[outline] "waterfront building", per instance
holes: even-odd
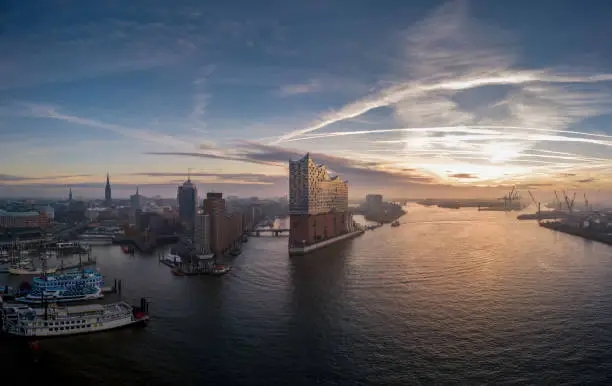
[[[309,245],[349,233],[353,230],[353,222],[352,217],[348,210],[348,181],[343,181],[338,177],[330,177],[326,165],[317,165],[307,153],[302,159],[295,161],[289,161],[289,180],[290,246],[298,246]]]
[[[211,253],[211,247],[210,243],[211,239],[210,216],[201,211],[196,214],[195,218],[194,235],[194,242],[197,253],[202,255],[206,255]]]
[[[110,180],[109,173],[107,173],[106,183],[105,188],[105,201],[107,204],[111,203],[112,199],[111,190]]]
[[[188,180],[183,183],[183,185],[179,186],[177,192],[177,198],[179,209],[179,219],[187,229],[193,229],[195,219],[197,203],[197,188],[191,181],[189,176]]]
[[[221,193],[208,192],[206,198],[203,202],[203,213],[209,216],[210,230],[210,250],[217,255],[223,255],[234,247],[235,244],[240,242],[244,229],[243,217],[241,213],[228,213],[225,201]]]
[[[210,247],[212,252],[219,255],[224,249],[224,242],[223,238],[224,222],[226,211],[225,201],[222,196],[222,193],[208,192],[206,198],[203,202],[203,206],[204,214],[209,215],[210,229]]]
[[[48,216],[44,213],[37,211],[11,212],[0,209],[0,228],[10,229],[15,228],[45,228],[49,226],[50,220]]]

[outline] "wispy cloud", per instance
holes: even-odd
[[[65,179],[87,177],[92,176],[87,174],[67,175],[63,175],[41,176],[31,177],[11,175],[7,174],[0,174],[0,182],[14,182],[35,181],[48,180],[48,181]]]
[[[121,125],[99,121],[100,120],[59,112],[56,107],[52,106],[37,104],[22,104],[22,115],[37,118],[47,118],[109,131],[130,138],[171,147],[183,148],[193,148],[194,144],[188,141],[182,140],[170,135],[149,130],[128,127]]]
[[[479,177],[477,176],[472,174],[466,173],[456,173],[454,174],[449,174],[448,177],[462,179],[474,179]]]
[[[416,170],[411,168],[391,167],[386,162],[367,161],[317,153],[310,153],[317,161],[325,164],[331,170],[354,183],[359,185],[378,184],[389,184],[432,183],[436,181],[430,176],[420,173]],[[236,143],[230,155],[223,156],[206,152],[151,152],[146,154],[182,157],[190,157],[220,159],[273,166],[277,166],[280,173],[285,173],[289,159],[297,159],[303,156],[301,152],[291,149],[248,141],[242,141]]]
[[[320,91],[323,88],[321,82],[317,80],[312,80],[308,82],[300,84],[295,84],[285,85],[281,87],[279,91],[279,95],[284,96],[290,96],[302,94],[312,93]]]

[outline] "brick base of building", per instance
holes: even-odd
[[[349,224],[351,220],[349,213],[343,212],[332,212],[328,213],[311,215],[290,215],[290,226],[289,245],[303,246],[318,243],[345,234],[350,231]]]

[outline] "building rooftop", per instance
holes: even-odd
[[[21,217],[34,216],[38,216],[41,214],[40,213],[36,211],[16,212],[11,212],[0,209],[0,216],[4,216]]]

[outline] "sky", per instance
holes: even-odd
[[[307,153],[349,182],[351,199],[371,192],[397,197],[497,197],[514,186],[546,197],[556,190],[574,191],[605,199],[612,191],[612,32],[612,4],[606,1],[532,1],[494,2],[483,0],[435,1],[298,0],[226,1],[61,1],[29,2],[8,0],[0,5],[0,196],[61,197],[71,187],[75,197],[103,198],[106,173],[110,173],[114,197],[126,197],[139,187],[142,195],[173,197],[189,171],[201,194],[210,191],[242,196],[282,196],[288,194],[288,161]]]

